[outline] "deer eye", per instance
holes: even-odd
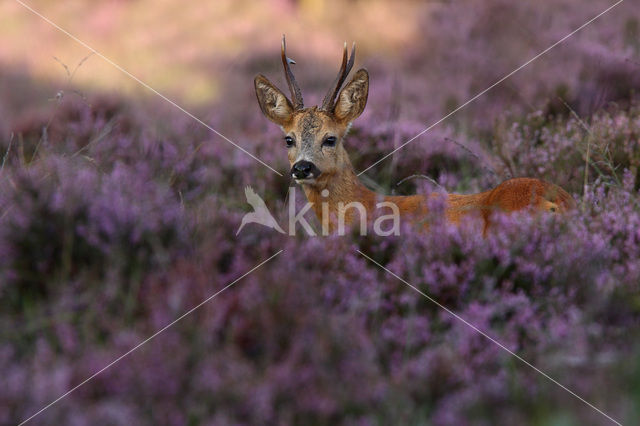
[[[295,146],[295,142],[293,138],[289,136],[286,136],[285,138],[285,142],[288,148]]]
[[[333,136],[329,136],[325,138],[322,145],[325,146],[331,147],[335,146],[337,139],[337,138]]]

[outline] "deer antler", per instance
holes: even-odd
[[[341,87],[353,66],[355,58],[355,41],[353,44],[351,54],[347,62],[347,54],[348,54],[346,41],[344,44],[343,57],[341,67],[338,74],[331,87],[324,98],[320,109],[327,112],[331,112],[334,107],[334,101]]]
[[[296,62],[290,58],[286,57],[286,47],[285,36],[283,35],[282,41],[281,54],[286,78],[292,97],[293,106],[295,110],[299,110],[304,108],[302,95],[300,89],[290,68],[290,64],[295,64]]]

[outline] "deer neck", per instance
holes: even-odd
[[[335,172],[321,177],[314,185],[306,184],[302,185],[308,200],[322,225],[327,224],[330,232],[336,231],[339,218],[344,217],[344,223],[348,225],[359,219],[359,212],[354,208],[344,209],[351,203],[359,203],[365,208],[367,221],[375,218],[373,212],[380,202],[389,202],[396,205],[401,216],[408,215],[423,215],[427,213],[425,199],[422,195],[400,196],[389,196],[377,193],[364,186],[357,176],[343,147],[339,155],[343,155],[342,167]]]
[[[318,219],[323,223],[327,222],[331,228],[334,228],[338,217],[344,213],[344,207],[352,203],[361,203],[367,211],[367,218],[375,206],[376,202],[382,201],[385,197],[370,190],[363,185],[358,178],[350,162],[347,162],[344,167],[312,185],[306,184],[301,185]],[[355,214],[355,209],[350,209],[348,213],[344,215],[346,224],[350,224]]]

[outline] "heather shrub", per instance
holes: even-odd
[[[104,366],[283,247],[283,253],[42,414],[43,423],[247,423],[407,423],[462,424],[472,418],[489,423],[546,423],[565,418],[588,422],[601,421],[595,413],[460,321],[359,255],[359,249],[566,386],[618,418],[634,418],[632,389],[640,380],[632,362],[638,330],[637,284],[640,280],[640,212],[636,187],[635,108],[598,114],[587,121],[595,137],[588,192],[580,201],[580,209],[565,217],[496,216],[496,230],[483,239],[470,224],[456,229],[439,220],[437,202],[426,234],[406,224],[399,237],[288,237],[254,225],[235,235],[244,211],[241,193],[230,199],[234,189],[253,179],[251,170],[230,173],[209,169],[224,146],[203,144],[201,154],[185,160],[183,141],[198,140],[180,120],[162,122],[169,129],[158,139],[144,119],[131,125],[132,132],[105,137],[86,149],[86,156],[75,155],[54,141],[26,165],[17,156],[6,163],[1,177],[11,184],[2,188],[2,260],[3,348],[0,367],[12,385],[0,395],[6,419],[23,419]],[[432,168],[441,185],[485,188],[495,177],[482,164],[499,165],[503,159],[492,152],[508,152],[513,173],[541,175],[568,187],[582,178],[583,157],[568,147],[585,141],[577,122],[533,114],[497,136],[503,145],[485,149],[471,137],[457,142],[411,148],[424,154],[421,160],[398,158],[394,168]],[[274,212],[284,211],[283,179],[266,178],[254,183]],[[382,154],[385,131],[355,126],[353,145]],[[605,173],[597,174],[599,145],[611,147],[610,161],[620,183]],[[418,192],[434,191],[433,183],[418,178],[412,182]],[[565,163],[578,169],[573,178]],[[608,387],[620,393],[602,392]]]
[[[625,170],[631,174],[630,189],[638,190],[639,186],[640,145],[638,145],[640,118],[637,105],[633,104],[628,110],[613,108],[609,111],[601,111],[585,120],[575,116],[567,119],[550,116],[544,116],[542,112],[533,113],[518,121],[510,121],[506,119],[496,125],[493,145],[503,172],[515,176],[535,175],[563,185],[566,189],[577,193],[583,191],[585,168],[586,166],[590,183],[595,177],[611,185],[622,186]]]
[[[504,350],[508,349],[624,424],[638,424],[640,400],[640,297],[640,115],[637,102],[637,12],[624,2],[624,10],[593,26],[425,134],[361,176],[368,186],[392,194],[485,191],[510,176],[533,176],[557,183],[573,195],[579,207],[565,216],[495,215],[491,232],[483,238],[473,220],[455,228],[443,221],[441,201],[430,201],[429,233],[405,222],[398,237],[360,236],[355,228],[345,236],[309,237],[302,232],[292,237],[252,223],[235,235],[245,213],[250,212],[243,190],[250,184],[285,229],[289,165],[280,130],[262,117],[249,86],[255,72],[281,73],[278,58],[255,51],[238,60],[228,87],[221,87],[221,103],[188,110],[284,175],[279,176],[188,117],[158,101],[94,93],[58,97],[24,77],[3,73],[2,92],[14,85],[21,94],[0,97],[0,307],[0,424],[19,423],[281,250],[280,254],[231,286],[33,419],[37,424],[435,424],[601,424],[606,418]],[[368,109],[355,123],[345,143],[357,171],[361,171],[509,71],[608,6],[601,1],[587,7],[569,0],[545,9],[531,2],[450,3],[433,5],[423,19],[417,42],[390,60],[372,55],[366,61],[372,77]],[[308,100],[321,98],[324,88],[316,78],[330,79],[336,70],[309,69],[301,57],[295,73],[310,83]],[[411,288],[358,253],[358,249],[416,288]],[[305,202],[298,190],[298,209]]]
[[[25,170],[18,169],[9,176],[3,176],[13,184],[2,191],[3,226],[1,232],[3,291],[7,297],[2,299],[17,307],[31,299],[27,295],[46,296],[58,283],[81,276],[85,279],[99,279],[118,271],[128,275],[143,271],[164,260],[165,250],[181,250],[185,245],[187,229],[181,205],[169,188],[153,182],[145,166],[128,167],[118,162],[108,173],[100,173],[94,165],[81,158],[50,157]]]
[[[541,222],[521,217],[503,217],[499,223],[500,231],[491,233],[486,240],[478,237],[476,232],[444,226],[426,235],[407,231],[397,242],[380,249],[368,248],[370,253],[398,275],[558,380],[597,399],[584,374],[596,377],[598,368],[607,369],[630,359],[614,355],[632,348],[627,338],[630,324],[636,324],[638,311],[621,300],[637,291],[639,257],[638,222],[640,213],[636,202],[606,217],[594,216],[591,209],[584,213],[577,213],[565,220],[548,219]],[[437,424],[458,424],[479,413],[485,418],[500,422],[518,415],[509,408],[535,399],[543,423],[556,410],[562,411],[562,406],[544,396],[548,383],[510,357],[490,342],[429,301],[419,297],[407,297],[407,286],[396,280],[381,299],[392,301],[388,321],[395,331],[383,335],[389,359],[396,359],[409,399],[418,407],[421,401],[437,401],[429,415]],[[628,193],[603,195],[601,185],[598,208],[629,198]],[[583,374],[581,381],[566,369]],[[507,413],[497,417],[496,406]],[[392,279],[380,271],[380,280]],[[589,375],[584,368],[595,368]],[[609,226],[619,231],[611,234]]]
[[[553,7],[543,7],[533,2],[512,2],[500,0],[480,3],[467,1],[434,5],[424,16],[423,34],[424,42],[412,46],[408,55],[409,68],[418,72],[410,74],[406,82],[414,97],[420,97],[422,107],[416,110],[423,115],[428,114],[434,120],[486,88],[609,7],[614,2],[602,1],[591,2],[588,6],[574,0],[565,0],[554,3]],[[614,101],[626,106],[638,92],[638,54],[637,30],[640,17],[637,10],[624,2],[613,10],[581,31],[492,90],[490,96],[483,96],[463,111],[456,121],[466,117],[473,123],[474,132],[490,129],[494,121],[507,110],[521,114],[532,109],[540,109],[548,113],[568,115],[559,97],[574,107],[579,114],[590,115]]]

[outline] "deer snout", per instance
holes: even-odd
[[[298,180],[306,179],[310,179],[317,178],[320,174],[320,170],[311,162],[304,160],[302,160],[295,163],[292,168],[291,173],[292,177]]]

